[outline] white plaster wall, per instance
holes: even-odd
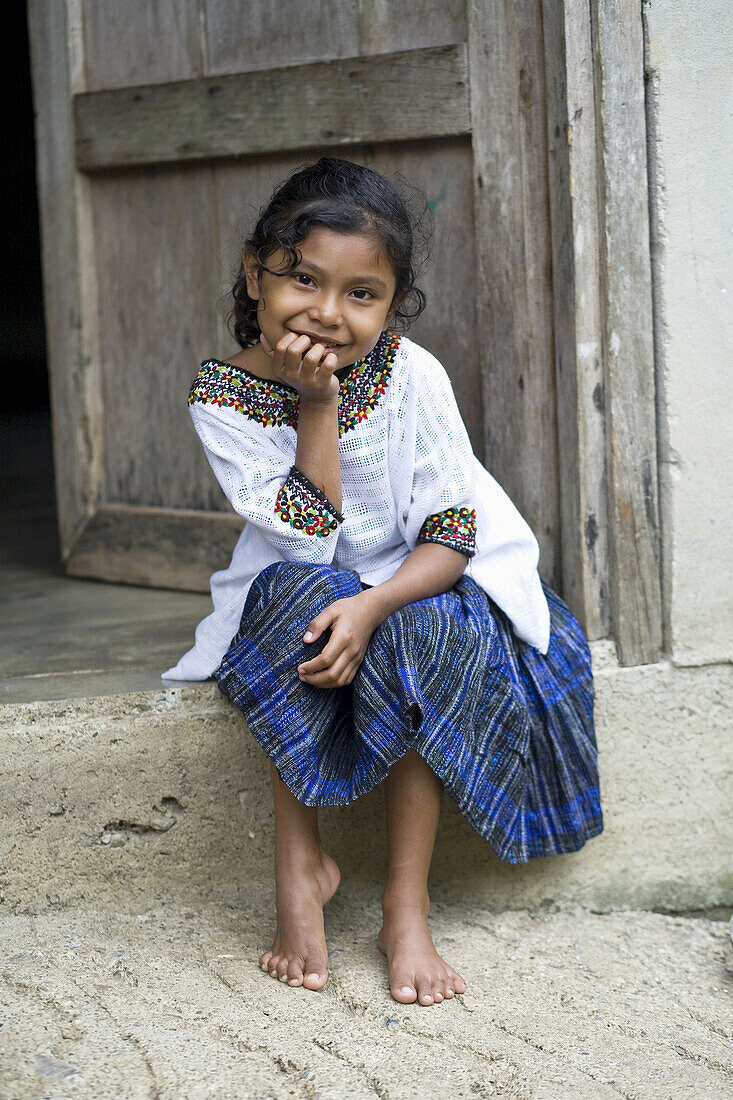
[[[731,432],[733,401],[733,319],[731,314],[733,237],[733,147],[731,121],[733,114],[733,9],[727,0],[644,0],[645,51],[657,376],[660,474],[667,645],[676,664],[699,664],[733,657],[733,492]]]

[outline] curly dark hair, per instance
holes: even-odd
[[[426,296],[414,283],[427,259],[428,243],[433,226],[432,215],[424,193],[398,176],[400,188],[413,190],[410,200],[391,181],[371,169],[347,160],[324,156],[314,163],[298,169],[277,187],[270,200],[261,210],[252,234],[244,240],[244,248],[257,259],[260,282],[263,270],[280,275],[288,274],[302,260],[297,245],[304,240],[313,225],[318,224],[338,232],[371,232],[392,265],[396,278],[395,302],[399,302],[392,312],[395,326],[406,328],[425,310]],[[228,316],[229,331],[243,349],[258,342],[260,330],[257,320],[257,301],[248,295],[244,264],[240,262],[239,271],[232,289],[234,304]],[[289,266],[272,271],[265,262],[279,248],[285,253]]]

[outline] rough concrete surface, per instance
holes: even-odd
[[[388,994],[386,962],[376,945],[380,906],[339,892],[325,909],[331,969],[325,989],[315,992],[282,984],[261,971],[256,963],[273,932],[272,903],[237,906],[201,904],[195,911],[152,903],[148,909],[115,912],[83,908],[1,919],[3,1025],[0,1029],[0,1095],[7,1100],[75,1097],[180,1099],[204,1097],[283,1098],[412,1097],[430,1095],[515,1100],[723,1098],[733,1088],[730,1002],[733,977],[726,969],[726,923],[643,912],[536,914],[525,911],[488,912],[434,904],[430,919],[437,948],[467,979],[466,994],[434,1006],[400,1005]]]
[[[0,778],[0,805],[11,810],[0,836],[0,886],[4,887],[6,908],[18,913],[28,906],[101,904],[123,888],[144,898],[150,891],[195,904],[201,896],[235,902],[242,883],[269,882],[274,826],[268,762],[237,710],[210,682],[195,687],[0,706],[0,734],[4,747]],[[733,808],[731,799],[733,679],[729,665],[680,670],[666,664],[620,669],[597,661],[597,730],[604,830],[577,852],[517,865],[503,864],[446,794],[431,871],[449,899],[494,910],[581,905],[594,909],[701,910],[733,902],[730,854]],[[379,896],[386,868],[386,835],[382,786],[347,807],[326,807],[320,812],[324,838],[347,878],[359,878],[368,896]]]

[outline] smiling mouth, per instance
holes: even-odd
[[[346,345],[334,342],[307,332],[303,332],[298,334],[308,336],[309,338],[317,343],[323,344],[327,348],[340,348]]]

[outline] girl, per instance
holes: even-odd
[[[272,196],[245,245],[234,289],[233,334],[243,350],[227,359],[204,361],[189,394],[190,413],[214,472],[235,510],[247,520],[228,568],[211,576],[214,611],[197,627],[194,646],[163,678],[194,681],[214,675],[221,691],[240,708],[253,735],[269,757],[275,808],[276,935],[259,965],[280,981],[318,991],[328,980],[323,908],[339,884],[339,869],[320,843],[318,805],[346,805],[385,780],[389,866],[378,945],[388,959],[390,992],[398,1002],[431,1005],[465,992],[466,982],[435,950],[428,925],[428,875],[444,786],[472,826],[506,863],[575,850],[603,830],[593,715],[594,695],[588,641],[564,602],[538,577],[538,542],[511,501],[474,455],[445,369],[430,353],[389,326],[418,317],[426,301],[415,285],[415,233],[405,200],[387,179],[353,162],[327,157],[294,173]]]

